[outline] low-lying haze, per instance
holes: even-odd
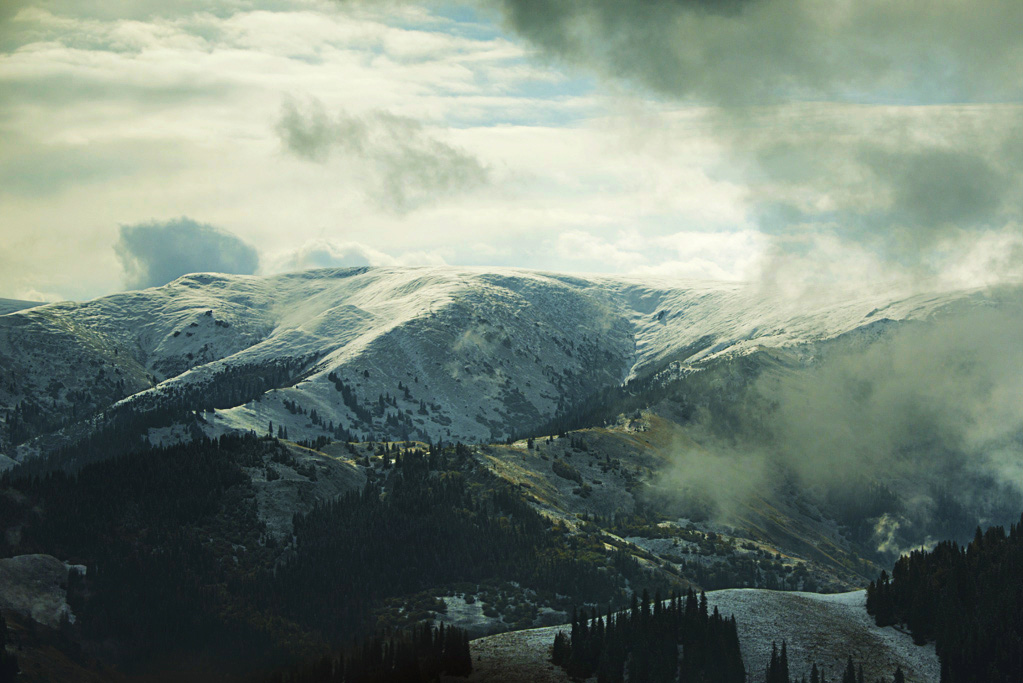
[[[818,347],[816,356],[797,365],[770,366],[715,408],[701,411],[670,450],[671,467],[659,483],[660,495],[673,495],[726,521],[754,495],[764,496],[782,486],[794,484],[818,500],[867,511],[877,502],[877,485],[894,490],[896,497],[869,514],[878,521],[875,542],[881,550],[892,551],[954,533],[972,533],[972,525],[1013,522],[1023,501],[1023,340],[1023,289],[1014,287],[996,290],[982,304],[958,305],[931,320],[897,324],[879,321],[876,330],[860,330]]]

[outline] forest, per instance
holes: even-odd
[[[1019,680],[1023,667],[1023,522],[1012,524],[1007,534],[1004,527],[994,525],[983,532],[978,526],[974,539],[964,547],[953,541],[940,542],[930,551],[916,550],[896,561],[890,576],[885,572],[867,588],[867,609],[879,626],[906,625],[917,643],[934,642],[941,666],[941,683],[1006,683]]]
[[[69,472],[4,477],[0,482],[0,516],[19,529],[17,536],[0,536],[0,556],[43,552],[88,568],[86,575],[71,574],[67,599],[78,620],[66,630],[87,651],[131,673],[157,671],[241,675],[315,660],[358,638],[369,638],[390,629],[411,628],[430,613],[420,608],[424,596],[487,593],[489,586],[516,585],[550,604],[602,603],[625,606],[628,584],[668,590],[663,575],[649,573],[623,551],[610,551],[586,534],[572,535],[525,503],[518,491],[475,464],[466,446],[411,448],[381,445],[386,457],[361,460],[359,466],[374,471],[367,486],[295,516],[293,539],[277,539],[260,519],[251,477],[273,461],[288,462],[291,448],[276,439],[251,434],[198,440],[165,448],[147,447]],[[442,600],[427,598],[432,610],[444,609]]]
[[[666,604],[658,593],[651,604],[649,592],[644,592],[641,599],[633,594],[630,610],[615,614],[609,608],[606,615],[598,616],[594,609],[588,617],[581,611],[574,613],[569,638],[559,632],[552,647],[552,662],[562,667],[575,679],[584,679],[596,674],[598,683],[673,683],[677,681],[703,681],[718,683],[743,683],[746,679],[734,617],[725,619],[716,609],[710,615],[705,593],[698,599],[691,589],[684,598],[674,594]]]

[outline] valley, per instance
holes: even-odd
[[[749,285],[696,282],[686,284],[502,270],[379,268],[314,271],[270,277],[192,274],[159,288],[0,314],[3,556],[37,556],[86,568],[63,588],[66,612],[82,616],[69,630],[76,647],[132,676],[146,673],[148,654],[190,651],[189,676],[214,665],[222,675],[241,675],[240,653],[250,653],[266,671],[315,656],[340,642],[431,620],[468,634],[481,663],[474,681],[496,666],[563,681],[540,652],[577,606],[623,608],[633,594],[705,589],[726,616],[736,614],[746,668],[759,676],[772,641],[788,640],[795,674],[815,661],[835,673],[849,654],[872,663],[871,676],[890,676],[897,664],[911,681],[935,680],[934,649],[903,647],[909,635],[873,626],[857,594],[905,550],[943,538],[969,539],[977,525],[1009,524],[1023,507],[1020,491],[1005,474],[1008,455],[1023,449],[1015,412],[995,409],[1018,388],[1003,352],[1023,317],[1019,288],[901,295],[880,291],[838,300],[787,301]],[[153,579],[200,605],[194,612],[164,603],[147,588]],[[932,391],[937,367],[944,373],[937,389],[956,387],[956,402]],[[505,659],[527,644],[532,653],[519,664]]]

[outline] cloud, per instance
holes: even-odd
[[[636,230],[621,231],[611,240],[596,231],[569,230],[561,232],[553,242],[553,254],[563,263],[573,263],[586,272],[616,272],[643,277],[678,278],[716,280],[745,280],[755,275],[768,242],[760,233],[752,230],[720,231],[679,231],[655,237],[647,237]]]
[[[863,529],[861,541],[874,543],[882,552],[954,533],[971,533],[975,525],[1016,520],[1023,501],[1023,370],[1023,286],[1001,287],[949,306],[925,320],[899,323],[885,322],[881,311],[874,326],[816,346],[802,361],[745,363],[742,377],[725,365],[726,382],[712,370],[692,375],[690,392],[703,402],[693,419],[675,439],[669,454],[672,463],[658,487],[660,496],[674,494],[684,502],[724,517],[771,486],[795,483],[800,491],[839,513],[852,507],[879,524]],[[896,493],[885,505],[872,510],[871,485],[881,482]]]
[[[653,264],[639,267],[633,270],[635,274],[715,280],[746,280],[754,276],[758,265],[768,245],[768,240],[758,231],[748,229],[727,231],[682,231],[650,240],[662,258]]]
[[[363,159],[342,160],[336,149],[327,167],[289,155],[283,160],[273,123],[280,118],[282,100],[291,92],[312,93],[332,112],[352,102],[370,112],[389,111],[431,123],[422,132],[454,149],[480,150],[480,157],[495,157],[491,138],[472,131],[512,110],[516,118],[542,111],[544,119],[560,116],[563,99],[534,100],[519,92],[542,70],[524,63],[523,50],[488,28],[462,31],[460,22],[422,10],[393,12],[367,6],[351,12],[328,0],[262,0],[166,3],[47,0],[33,3],[0,26],[0,215],[4,216],[0,239],[11,252],[11,267],[0,272],[0,288],[10,297],[25,286],[75,299],[91,298],[121,288],[121,269],[110,244],[117,241],[117,224],[145,222],[153,216],[197,215],[216,225],[237,226],[238,235],[272,254],[318,236],[320,228],[345,215],[349,239],[422,251],[462,242],[459,230],[474,223],[484,192],[435,203],[433,192],[410,186],[404,206],[451,209],[415,234],[386,195],[388,175]],[[416,220],[430,221],[430,211],[422,211]]]
[[[556,238],[554,248],[559,258],[584,264],[596,271],[612,268],[631,269],[647,262],[646,257],[639,252],[638,236],[625,234],[621,235],[614,241],[607,241],[598,235],[580,230],[562,231]]]
[[[1003,200],[1011,185],[1008,177],[997,169],[989,159],[973,151],[940,147],[930,147],[905,153],[880,152],[868,153],[867,162],[882,183],[891,188],[893,215],[916,229],[915,234],[923,233],[930,235],[944,231],[951,226],[973,227],[986,224],[1001,212]]]
[[[285,148],[298,157],[323,164],[335,156],[355,162],[361,175],[367,172],[371,175],[371,192],[382,207],[401,213],[406,212],[444,196],[463,193],[487,184],[490,171],[475,157],[434,137],[417,120],[377,110],[357,117],[342,110],[332,117],[320,102],[312,101],[303,110],[292,100],[284,104],[277,129]]]
[[[259,258],[256,249],[230,232],[182,217],[164,222],[153,222],[121,226],[119,239],[115,246],[115,251],[124,271],[127,288],[138,289],[163,285],[183,275],[196,272],[213,272],[237,274],[254,274],[259,266]]]
[[[646,0],[624,3],[613,0],[491,0],[510,27],[551,57],[594,70],[610,78],[636,83],[670,97],[731,105],[793,100],[885,98],[903,101],[966,101],[982,98],[1018,96],[1021,90],[1016,75],[1023,64],[1023,38],[1016,29],[1023,21],[1023,6],[1013,0],[980,0],[971,4],[955,0],[901,3],[867,0],[836,5],[810,0]]]
[[[322,238],[309,241],[294,250],[280,254],[270,259],[266,267],[267,272],[289,272],[320,268],[330,268],[372,266],[390,266],[397,265],[398,261],[390,255],[363,244],[354,242],[338,242]]]
[[[485,5],[497,8],[507,27],[524,37],[548,59],[600,75],[617,90],[638,98],[657,97],[661,109],[705,107],[708,134],[724,144],[732,160],[716,172],[749,189],[750,215],[762,230],[775,236],[778,249],[794,244],[790,237],[818,224],[853,248],[873,249],[890,270],[941,271],[948,263],[936,263],[935,254],[955,238],[963,252],[977,236],[1021,218],[1023,117],[1013,103],[1023,98],[1023,85],[1016,76],[1023,67],[1023,36],[1015,28],[1023,18],[1023,4],[1004,0],[891,3],[878,0],[823,4],[814,0],[653,0],[625,3],[614,0],[484,0]],[[652,148],[663,139],[663,130],[653,126],[647,134]]]
[[[763,377],[756,390],[764,405],[774,406],[766,423],[775,452],[788,469],[795,472],[803,484],[840,497],[861,489],[856,483],[880,479],[901,492],[901,506],[894,510],[909,523],[902,542],[922,542],[921,533],[944,534],[931,526],[940,515],[940,497],[947,495],[972,515],[965,525],[968,533],[976,523],[1004,522],[1008,507],[1015,518],[1023,497],[1018,465],[1023,454],[1023,349],[1018,342],[1023,332],[1023,288],[996,291],[986,300],[976,300],[927,322],[902,325],[867,346],[862,339],[836,343],[810,371],[786,377]]]
[[[961,266],[961,260],[975,245],[1023,219],[1019,197],[1023,196],[1023,163],[1014,151],[1023,148],[1023,108],[1017,105],[885,106],[821,103],[782,105],[743,112],[743,118],[715,114],[712,130],[728,151],[731,164],[725,170],[747,186],[751,220],[774,239],[776,249],[799,257],[799,246],[821,238],[834,238],[845,244],[851,258],[858,258],[864,250],[872,252],[887,275],[933,277]],[[833,250],[835,270],[848,272],[841,249]]]
[[[692,424],[683,432],[674,434],[667,456],[668,465],[659,472],[649,493],[662,505],[667,504],[672,513],[692,519],[710,519],[733,524],[745,507],[757,496],[766,496],[779,481],[778,473],[771,460],[765,453],[746,444],[738,447],[708,433],[698,424]]]
[[[54,0],[17,3],[26,8],[4,22],[0,47],[0,213],[16,264],[0,278],[9,295],[24,285],[83,299],[117,287],[116,224],[184,214],[239,228],[239,234],[271,255],[293,249],[344,217],[344,237],[407,259],[393,245],[453,262],[722,278],[747,277],[753,245],[723,253],[692,246],[682,253],[655,240],[671,234],[767,232],[790,259],[809,253],[803,245],[813,232],[873,254],[884,267],[956,274],[957,282],[991,281],[982,263],[999,256],[998,273],[1012,270],[998,250],[1021,224],[1023,137],[1009,88],[1019,83],[1015,52],[998,62],[1016,5],[981,0],[979,7],[955,8],[949,0],[901,5],[870,0],[817,10],[811,0],[731,2],[479,0],[468,12],[450,12],[433,4],[272,0],[161,3]],[[556,248],[559,233],[589,232],[610,247],[588,259],[564,258]],[[846,55],[861,48],[871,59],[816,61],[814,50]],[[990,73],[967,80],[958,65],[990,62]],[[837,260],[812,267],[845,271],[846,254],[829,248]],[[979,101],[986,96],[993,104],[904,106],[916,102]],[[912,54],[929,30],[936,40],[901,61],[898,42]],[[488,18],[523,28],[511,41]],[[479,243],[500,246],[499,257],[469,246]],[[636,233],[642,239],[619,245],[620,232]],[[959,93],[945,87],[950,79],[970,85]],[[20,240],[43,231],[48,240]]]
[[[406,251],[396,255],[390,254],[363,243],[350,241],[338,241],[326,238],[317,238],[306,242],[296,249],[283,251],[266,259],[261,272],[269,273],[292,272],[319,268],[411,266],[427,265],[432,266],[447,265],[446,255],[450,256],[450,250],[445,249],[419,250]]]

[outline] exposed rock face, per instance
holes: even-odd
[[[69,566],[51,555],[36,554],[0,559],[0,607],[14,611],[48,627],[58,628],[65,614],[73,618],[66,597]]]

